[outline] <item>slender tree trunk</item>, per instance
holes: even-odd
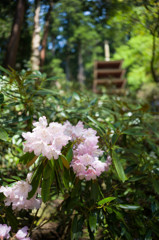
[[[18,0],[17,3],[16,13],[15,16],[14,21],[12,27],[11,33],[9,41],[7,48],[6,57],[4,63],[5,67],[11,66],[9,67],[15,68],[16,61],[16,57],[18,49],[20,37],[20,33],[23,22],[25,11],[25,0]]]
[[[53,6],[53,1],[50,1],[50,6],[48,11],[46,15],[46,19],[44,28],[44,32],[43,37],[41,43],[42,49],[41,47],[40,58],[40,67],[42,68],[44,64],[46,52],[47,39],[48,35],[50,21],[51,13]]]
[[[156,74],[154,67],[155,60],[156,46],[156,38],[155,33],[154,31],[152,38],[153,36],[152,42],[153,40],[152,45],[152,51],[151,66],[151,71],[153,78],[155,82],[159,82],[159,79]]]
[[[40,43],[40,26],[39,22],[40,6],[40,0],[37,0],[36,3],[35,13],[34,18],[34,28],[32,40],[32,53],[31,60],[32,70],[39,70],[40,66],[40,49],[39,51]]]
[[[79,42],[78,55],[78,73],[77,78],[79,83],[82,84],[83,84],[85,79],[84,70],[83,62],[82,49],[81,45]]]

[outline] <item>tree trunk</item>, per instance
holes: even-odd
[[[17,2],[17,6],[14,21],[12,27],[11,34],[9,40],[9,42],[7,48],[6,57],[4,63],[5,67],[11,66],[9,67],[15,68],[16,61],[16,57],[19,44],[20,37],[20,33],[23,22],[25,10],[25,0],[18,0]]]
[[[83,62],[82,49],[81,44],[79,44],[78,53],[78,73],[77,78],[79,83],[82,84],[83,84],[85,79],[84,70]]]
[[[159,79],[156,74],[154,67],[155,60],[156,46],[156,40],[155,31],[153,34],[152,51],[151,66],[151,71],[153,78],[155,82],[159,82]]]
[[[40,6],[40,0],[37,0],[36,3],[35,13],[34,18],[34,28],[32,40],[32,49],[31,64],[32,70],[39,70],[40,64],[40,49],[39,51],[40,43],[40,26],[39,22]]]
[[[41,43],[42,49],[41,47],[40,58],[40,67],[42,68],[44,64],[46,52],[46,47],[48,34],[50,21],[51,13],[53,6],[53,1],[50,1],[50,6],[48,11],[46,15],[46,19],[44,28],[44,32],[43,37]]]

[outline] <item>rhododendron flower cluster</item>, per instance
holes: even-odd
[[[6,225],[7,224],[0,224],[0,239],[7,238],[5,239],[9,239],[10,238],[10,234],[9,233],[11,229],[11,227]]]
[[[50,126],[47,126],[48,124],[45,116],[39,118],[39,122],[32,123],[35,127],[32,132],[23,133],[22,135],[26,141],[24,144],[24,151],[27,152],[34,152],[35,155],[38,156],[41,154],[49,159],[54,158],[54,159],[58,159],[59,155],[61,155],[61,151],[62,147],[66,145],[70,139],[70,137],[64,134],[65,127],[61,124],[53,122],[48,125]]]
[[[14,185],[9,187],[7,185],[6,187],[2,186],[0,189],[0,193],[1,191],[5,196],[6,197],[4,201],[6,206],[8,206],[12,204],[12,208],[13,210],[17,210],[26,209],[26,210],[31,209],[35,209],[33,208],[39,209],[41,204],[41,200],[36,198],[37,193],[40,193],[40,188],[38,188],[38,189],[34,196],[29,200],[27,199],[28,195],[28,193],[32,190],[32,186],[30,184],[30,174],[28,174],[26,181],[20,180],[22,181],[17,181]]]
[[[0,224],[0,239],[8,239],[10,238],[10,234],[9,233],[11,230],[11,226],[7,226],[6,224]],[[31,240],[30,237],[27,237],[28,233],[28,227],[26,226],[24,227],[17,232],[14,237],[16,237],[13,239],[22,240]]]
[[[18,231],[15,236],[17,238],[15,239],[22,240],[31,240],[28,236],[27,238],[28,231],[28,227],[26,226],[21,229],[19,230]]]
[[[91,128],[85,129],[83,123],[79,121],[76,126],[71,125],[67,120],[63,125],[58,123],[53,122],[48,125],[47,121],[45,116],[39,118],[39,122],[33,124],[35,127],[32,132],[23,133],[23,137],[24,137],[26,141],[24,144],[24,152],[34,152],[38,156],[41,154],[49,159],[53,158],[56,159],[61,155],[62,148],[67,145],[70,140],[73,144],[73,159],[71,163],[73,170],[80,179],[84,179],[89,180],[94,179],[98,176],[103,172],[108,170],[110,163],[111,165],[111,161],[110,157],[106,162],[100,162],[99,157],[104,153],[99,149],[98,142],[98,136],[96,136],[96,131]]]
[[[69,135],[75,142],[73,149],[73,159],[70,165],[74,168],[73,169],[77,176],[81,179],[85,179],[88,181],[92,179],[96,179],[97,176],[101,175],[101,173],[108,170],[109,166],[111,163],[111,159],[112,158],[108,157],[106,162],[101,162],[99,159],[99,155],[100,157],[103,153],[104,152],[100,150],[98,146],[98,136],[96,136],[96,131],[91,128],[86,129],[85,130],[82,122],[78,122],[77,126],[73,126],[68,122],[65,123],[66,128],[65,133]]]

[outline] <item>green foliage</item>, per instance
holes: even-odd
[[[56,78],[47,78],[46,74],[27,72],[18,73],[12,70],[6,72],[9,76],[1,76],[3,87],[1,95],[1,128],[5,130],[10,137],[5,141],[1,138],[2,146],[0,150],[4,160],[9,155],[15,165],[14,154],[18,160],[18,165],[21,172],[10,173],[9,170],[3,167],[1,178],[1,185],[13,184],[17,179],[13,176],[18,175],[22,180],[28,169],[34,172],[31,181],[32,189],[27,198],[31,198],[36,192],[38,187],[41,186],[41,196],[43,201],[46,205],[58,198],[62,199],[59,206],[50,217],[49,221],[56,221],[59,227],[61,235],[67,235],[67,239],[79,239],[89,235],[90,239],[112,239],[119,239],[122,235],[122,239],[144,239],[150,237],[157,240],[159,236],[158,225],[159,204],[158,197],[159,164],[158,161],[159,156],[158,137],[159,124],[157,120],[158,116],[156,111],[155,115],[151,113],[151,106],[137,102],[126,97],[119,97],[97,96],[88,91],[72,91],[68,88],[67,92],[62,90],[68,86],[50,88],[48,83],[52,83],[56,82]],[[13,141],[17,135],[32,129],[32,122],[45,114],[49,121],[54,121],[63,123],[67,120],[76,125],[79,120],[84,122],[85,127],[90,127],[96,130],[99,137],[99,147],[104,151],[100,161],[106,161],[108,155],[112,156],[112,164],[108,172],[103,173],[100,177],[95,180],[89,181],[83,181],[76,178],[70,165],[73,156],[72,145],[68,144],[63,150],[62,154],[58,160],[48,160],[42,156],[37,157],[32,153],[27,153],[23,155],[21,141],[14,146]],[[29,212],[28,216],[25,211],[19,215],[15,212],[10,214],[14,216],[9,216],[7,211],[4,206],[3,200],[4,196],[0,195],[1,199],[0,213],[4,218],[3,222],[11,224],[15,230],[22,220],[23,215],[25,219],[30,227],[33,213]],[[38,218],[35,214],[32,227],[38,225]],[[17,217],[18,223],[14,222],[13,217]],[[4,164],[8,166],[6,159]],[[8,117],[11,121],[6,121]]]
[[[128,3],[127,10],[121,9],[115,13],[116,15],[109,19],[108,23],[110,27],[110,34],[116,37],[115,38],[112,43],[115,48],[115,53],[113,56],[114,59],[124,59],[124,68],[126,68],[127,72],[128,85],[133,89],[138,89],[141,85],[143,83],[158,81],[157,79],[159,74],[158,69],[159,56],[159,52],[157,47],[159,42],[159,32],[158,19],[159,15],[158,8],[158,2],[154,1],[145,1],[147,2],[141,0],[135,3],[133,1],[125,2],[127,5]],[[152,71],[152,66],[157,77],[155,80]],[[121,34],[118,34],[120,30]]]
[[[142,83],[146,82],[152,82],[153,80],[151,73],[150,66],[151,59],[152,55],[152,36],[150,35],[144,35],[144,37],[141,33],[140,35],[132,37],[127,43],[128,44],[119,47],[116,52],[114,56],[114,59],[124,59],[124,63],[123,67],[127,69],[127,77],[128,83],[132,88],[136,89],[140,87]],[[156,50],[156,59],[158,58],[158,54],[159,54],[158,50]],[[157,66],[157,61],[156,63],[156,68]]]

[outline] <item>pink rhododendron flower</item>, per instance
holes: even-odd
[[[0,224],[0,238],[4,239],[3,238],[9,239],[10,238],[10,234],[9,233],[11,229],[11,227],[6,225],[7,224]]]
[[[28,227],[26,226],[21,229],[19,230],[18,231],[15,236],[17,238],[15,239],[22,240],[30,240],[30,238],[28,237],[26,237],[28,233]]]
[[[61,124],[53,122],[48,125],[50,126],[47,126],[48,124],[45,116],[39,118],[39,122],[36,122],[33,124],[35,127],[32,132],[23,133],[22,135],[25,139],[27,141],[23,144],[24,146],[24,151],[27,152],[34,152],[35,155],[38,156],[41,154],[49,159],[54,158],[54,159],[58,159],[59,155],[61,155],[61,151],[62,147],[66,145],[70,139],[70,137],[65,134],[64,133],[65,127]]]
[[[94,129],[90,128],[86,129],[81,121],[80,121],[74,126],[68,121],[65,122],[64,125],[57,123],[53,122],[48,125],[45,115],[44,117],[39,118],[39,122],[34,123],[34,128],[32,132],[24,133],[22,134],[26,141],[24,144],[24,152],[30,152],[34,151],[35,155],[39,156],[41,154],[49,159],[53,158],[58,160],[59,155],[61,155],[62,148],[67,145],[69,141],[73,141],[73,159],[71,163],[71,166],[76,175],[81,179],[89,180],[94,179],[98,176],[103,172],[108,170],[111,163],[109,159],[104,163],[99,160],[99,157],[103,154],[103,150],[99,149],[98,142],[99,137],[96,134],[98,133]]]
[[[75,143],[73,149],[73,159],[71,163],[72,168],[75,173],[80,179],[84,179],[88,181],[92,179],[96,179],[96,177],[101,175],[101,173],[108,170],[111,161],[104,163],[99,160],[99,155],[100,157],[103,153],[103,152],[100,148],[99,150],[98,141],[99,136],[96,136],[96,131],[90,128],[86,129],[84,129],[83,123],[79,122],[76,126],[72,126],[69,122],[67,122],[63,125],[67,126],[65,132],[66,134],[70,135],[70,136]]]
[[[66,121],[64,125],[65,126],[65,130],[64,133],[72,138],[70,139],[72,140],[76,140],[77,138],[81,138],[83,135],[85,130],[84,129],[83,123],[79,121],[76,126],[72,126],[70,122]]]
[[[36,199],[36,196],[40,191],[39,187],[38,189],[34,196],[29,200],[27,199],[28,195],[28,194],[32,189],[32,187],[28,181],[28,178],[32,177],[28,174],[26,181],[20,180],[22,181],[17,181],[13,186],[9,187],[8,186],[4,187],[3,186],[0,188],[0,192],[2,192],[5,196],[6,197],[4,201],[6,206],[10,206],[12,203],[12,209],[15,210],[28,209],[32,209],[36,208],[36,209],[40,208],[41,202],[41,200],[40,199]]]
[[[86,179],[88,181],[92,179],[96,179],[96,177],[101,175],[101,173],[107,170],[110,163],[109,164],[104,162],[99,161],[97,157],[92,157],[91,155],[87,154],[76,157],[77,158],[72,161],[71,165],[73,168],[73,170],[80,179]]]

